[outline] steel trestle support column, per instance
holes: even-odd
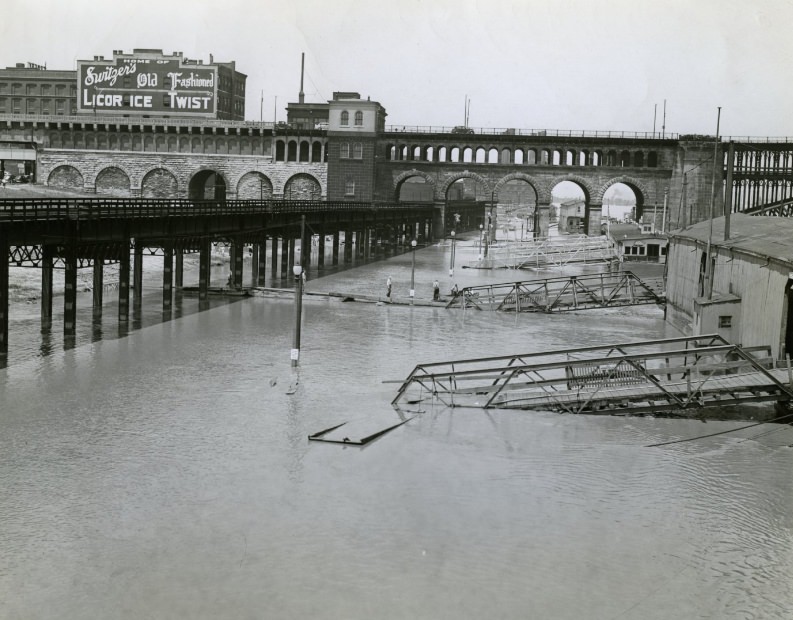
[[[318,256],[317,254],[318,269],[324,268],[325,248],[325,235],[324,226],[321,226],[318,241]]]
[[[162,311],[166,314],[172,312],[173,296],[173,247],[168,245],[163,247],[163,262]]]
[[[288,268],[290,270],[292,261],[289,260],[289,240],[285,237],[281,237],[281,279],[287,279]]]
[[[136,239],[133,254],[134,259],[133,262],[133,305],[136,309],[140,307],[142,303],[143,263],[143,246],[138,244],[140,240]]]
[[[243,284],[243,272],[244,250],[244,245],[241,238],[235,238],[232,243],[233,252],[232,257],[233,260],[232,267],[233,288],[242,288]]]
[[[8,234],[0,225],[0,359],[5,358],[8,352],[8,323],[9,301],[9,248]]]
[[[74,336],[76,333],[76,312],[77,290],[77,262],[76,249],[73,243],[68,243],[65,249],[64,263],[65,267],[64,282],[64,322],[63,327],[65,336]]]
[[[340,236],[340,232],[338,229],[333,232],[332,249],[332,265],[334,266],[338,265],[339,259],[339,248]]]
[[[93,317],[101,317],[102,313],[103,297],[103,288],[104,284],[103,279],[103,270],[104,264],[102,258],[95,258],[93,266]]]
[[[278,236],[274,234],[271,237],[271,281],[275,281],[278,277]]]
[[[130,238],[127,235],[122,242],[119,265],[118,313],[118,319],[120,323],[127,323],[129,320],[129,300],[130,278]],[[140,295],[141,284],[136,282],[136,295]],[[141,264],[143,260],[135,262]],[[137,303],[140,304],[140,297]],[[136,253],[138,249],[136,245]]]
[[[178,290],[183,288],[184,266],[184,252],[181,247],[175,251],[175,286]]]
[[[254,246],[257,252],[254,261],[257,266],[256,277],[255,275],[254,282],[255,286],[260,287],[264,287],[266,283],[265,281],[266,263],[266,245],[267,239],[266,235],[262,232],[259,243]]]
[[[42,245],[42,261],[41,304],[41,324],[43,329],[50,329],[52,321],[53,280],[53,246],[49,245]]]
[[[199,302],[205,302],[208,298],[208,292],[210,277],[211,247],[211,240],[207,239],[202,239],[200,243],[199,270]]]

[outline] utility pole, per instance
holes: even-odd
[[[709,300],[712,296],[712,291],[713,267],[715,262],[711,256],[711,249],[713,229],[714,208],[715,194],[715,185],[716,169],[718,162],[719,132],[721,106],[718,106],[716,136],[714,147],[714,155],[712,165],[712,179],[710,203],[710,213],[709,234],[706,249],[705,282],[706,286],[706,295]]]

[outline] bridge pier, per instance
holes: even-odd
[[[271,281],[275,281],[278,277],[278,236],[274,234],[271,237]]]
[[[199,281],[198,285],[199,291],[199,302],[206,302],[208,299],[208,294],[210,277],[211,259],[211,239],[201,239],[200,243],[199,258]]]
[[[133,307],[136,309],[140,309],[142,302],[143,274],[143,248],[140,244],[138,239],[136,239],[133,251],[133,280],[132,284],[133,290]]]
[[[601,236],[601,231],[600,224],[602,216],[602,204],[589,204],[586,208],[586,234],[589,236]]]
[[[295,258],[296,240],[293,236],[288,239],[288,252],[286,270],[285,276],[288,278],[289,274],[292,270],[295,264]]]
[[[129,319],[130,258],[130,238],[126,234],[121,244],[122,250],[120,255],[119,268],[118,314],[118,319],[120,323],[126,323]],[[136,291],[138,295],[142,295],[142,248],[140,248],[141,253],[140,260],[136,260],[137,264],[141,264],[141,270],[140,283],[136,283]],[[137,302],[139,308],[141,301],[140,297]],[[138,250],[136,242],[136,252]]]
[[[258,242],[260,243],[254,244],[254,251],[252,263],[254,267],[255,271],[252,278],[255,286],[261,287],[265,287],[266,259],[266,247],[267,239],[266,234],[262,233]]]
[[[340,234],[340,230],[336,229],[333,234],[332,245],[332,266],[337,266],[339,261],[339,252]]]
[[[173,247],[169,244],[163,245],[163,267],[162,310],[164,315],[168,315],[172,312],[173,298]]]
[[[285,280],[288,274],[290,268],[289,253],[289,240],[284,235],[281,239],[281,279]]]
[[[550,219],[550,203],[538,203],[536,209],[536,217],[537,219],[535,229],[535,237],[540,238],[547,238],[549,229]]]
[[[232,285],[236,288],[240,288],[243,286],[244,254],[244,246],[240,237],[236,237],[232,242],[232,252],[231,256],[232,262]]]
[[[66,247],[64,259],[65,266],[64,285],[64,336],[74,336],[76,333],[76,312],[77,290],[77,264],[76,249],[73,243],[69,243]]]
[[[53,267],[53,258],[54,250],[53,246],[44,244],[42,247],[42,257],[41,261],[42,269],[41,294],[41,323],[42,329],[50,330],[52,322],[53,279],[54,270]]]
[[[184,266],[184,252],[183,248],[179,247],[175,252],[175,287],[179,290],[183,288]]]
[[[320,227],[320,232],[318,242],[318,269],[320,270],[324,268],[325,258],[325,230],[324,226]]]
[[[345,243],[343,255],[343,260],[345,264],[351,262],[352,258],[352,243],[353,232],[350,226],[344,231],[345,237]]]
[[[103,260],[95,257],[93,265],[93,288],[92,292],[93,310],[93,314],[94,318],[98,318],[102,316],[104,268],[104,264]]]

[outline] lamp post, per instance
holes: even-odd
[[[480,223],[479,229],[480,227],[479,248],[479,260],[482,260],[483,257],[482,252],[482,239],[484,234],[483,230],[485,225],[481,224]]]
[[[299,358],[301,334],[302,295],[302,265],[294,265],[293,270],[295,278],[295,320],[294,341],[290,356],[291,360],[291,366],[294,367],[298,366]]]
[[[453,277],[454,273],[455,253],[455,232],[453,229],[450,234],[451,236],[451,253],[450,262],[449,277]]]
[[[416,239],[411,240],[412,258],[411,281],[410,290],[409,292],[411,304],[412,306],[414,302],[415,291],[414,287],[415,277],[415,251],[417,244]]]

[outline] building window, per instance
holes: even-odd
[[[1,97],[0,98],[0,114],[2,114],[6,113],[6,99]]]
[[[362,144],[360,143],[354,143],[353,146],[353,158],[356,159],[362,159],[363,155],[362,154]]]
[[[63,100],[56,100],[56,115],[64,115],[65,113],[65,105]]]
[[[355,192],[355,183],[353,178],[348,176],[346,179],[345,188],[345,196],[354,196]]]
[[[2,82],[0,82],[0,94],[6,94],[10,92],[8,83]]]
[[[727,328],[731,328],[731,322],[732,316],[729,315],[725,316],[718,316],[718,324],[719,328],[725,329]]]
[[[50,113],[50,100],[46,99],[44,99],[41,104],[42,106],[42,114],[49,115]]]
[[[341,159],[346,159],[350,157],[349,143],[344,142],[340,146],[340,155],[339,155]]]
[[[342,111],[341,114],[341,125],[344,126],[348,126],[349,124],[349,115],[348,111]]]
[[[15,114],[20,114],[21,112],[21,99],[16,98],[12,100],[12,113]]]
[[[12,94],[22,94],[22,85],[17,83],[12,85]]]
[[[34,99],[27,99],[26,102],[26,113],[29,114],[34,114],[38,112],[36,104],[38,102]]]
[[[36,90],[36,85],[34,84],[28,84],[26,87],[26,94],[29,95],[34,95]]]
[[[66,89],[65,85],[61,84],[57,84],[55,88],[56,95],[60,96],[64,96],[66,91],[65,89]]]
[[[356,111],[355,114],[355,121],[354,119],[355,126],[362,126],[363,124],[363,115],[362,111]]]
[[[48,84],[44,84],[42,85],[41,86],[41,94],[44,95],[49,95],[51,86]]]

